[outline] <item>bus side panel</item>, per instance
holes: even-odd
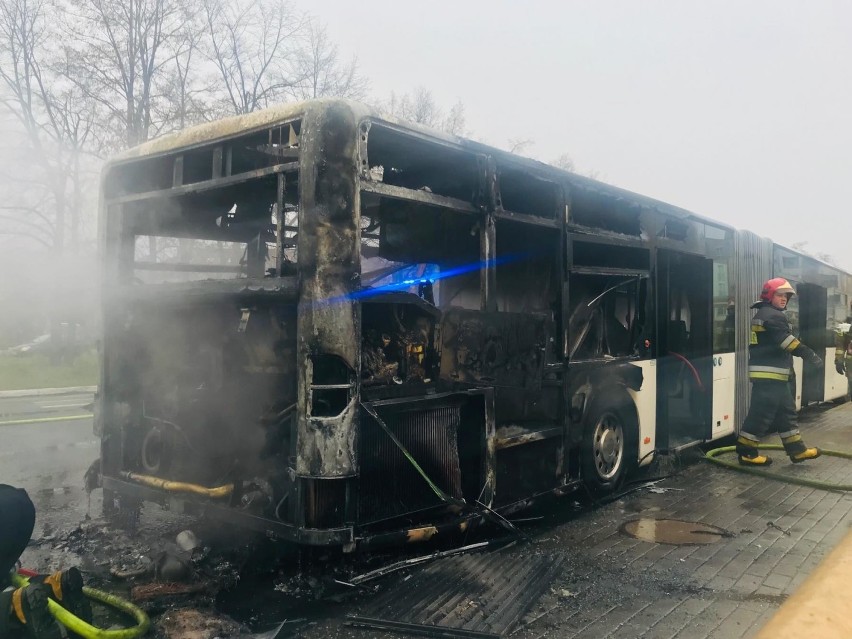
[[[795,402],[797,411],[801,410],[802,406],[803,373],[803,360],[798,357],[793,357],[793,368],[795,375],[796,384],[795,393]]]
[[[735,427],[736,367],[736,358],[734,352],[715,355],[713,359],[713,398],[711,439],[715,439],[734,433]]]
[[[650,464],[654,457],[651,453],[654,451],[656,443],[655,439],[656,431],[657,397],[657,381],[656,360],[632,361],[632,365],[640,367],[643,373],[643,382],[640,391],[628,390],[636,406],[639,422],[638,457],[641,461],[640,465]]]
[[[842,398],[847,394],[847,376],[837,373],[834,365],[835,347],[827,347],[823,356],[825,381],[824,387],[825,391],[824,401],[829,401]]]

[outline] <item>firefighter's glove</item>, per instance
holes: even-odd
[[[818,367],[823,367],[823,360],[815,352],[811,352],[808,359],[811,364]]]
[[[837,373],[841,375],[845,375],[846,371],[845,364],[841,361],[835,361],[835,366]]]

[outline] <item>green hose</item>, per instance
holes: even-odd
[[[754,467],[741,465],[737,462],[726,461],[718,458],[719,455],[736,451],[736,446],[727,446],[708,451],[704,458],[713,463],[742,472],[762,477],[813,488],[825,490],[846,491],[852,491],[852,484],[838,484],[765,471]],[[852,453],[832,450],[820,449],[821,455],[837,457],[845,459],[852,459]],[[757,447],[764,450],[784,450],[783,445],[773,444],[761,444]]]
[[[138,625],[131,628],[115,630],[106,630],[95,627],[80,619],[68,611],[52,599],[48,599],[48,607],[52,615],[64,626],[69,630],[89,639],[134,639],[147,633],[150,627],[150,621],[146,613],[135,605],[107,592],[84,586],[81,592],[89,598],[121,611],[133,617]],[[29,579],[17,574],[12,577],[14,585],[20,587],[28,585]]]

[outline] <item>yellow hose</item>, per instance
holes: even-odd
[[[48,599],[48,608],[57,621],[71,631],[89,639],[134,639],[147,633],[150,627],[150,621],[146,613],[135,605],[107,592],[84,586],[82,590],[83,594],[89,598],[107,605],[131,616],[135,619],[137,625],[133,627],[119,630],[106,630],[93,626],[74,615],[52,599]],[[14,574],[12,580],[16,587],[28,586],[29,580],[21,575]]]
[[[705,453],[705,459],[715,464],[746,473],[758,476],[804,486],[825,490],[852,491],[852,484],[837,484],[800,477],[771,472],[753,467],[741,465],[737,462],[726,461],[718,458],[719,455],[736,451],[736,446],[727,446],[714,449]],[[832,450],[820,449],[821,455],[848,459],[852,459],[852,453]],[[773,444],[761,444],[756,447],[765,450],[784,450],[783,445]]]
[[[122,472],[121,476],[127,479],[147,486],[164,490],[171,492],[185,492],[213,498],[221,498],[230,496],[233,491],[233,485],[231,484],[210,488],[195,484],[167,480],[156,477],[129,472]]]

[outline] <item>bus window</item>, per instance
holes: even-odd
[[[713,262],[713,353],[728,353],[735,351],[735,301],[733,284],[729,277],[729,266],[727,262]]]
[[[558,301],[558,275],[556,271],[559,236],[548,229],[506,220],[496,220],[496,286],[497,310],[501,312],[538,313],[554,316]]]
[[[429,302],[444,308],[451,306],[474,310],[480,310],[480,278],[479,237],[477,220],[463,215],[438,210],[427,205],[383,200],[380,206],[366,207],[361,216],[361,256],[362,286],[375,288],[381,287],[421,294],[425,288],[431,291]]]
[[[258,273],[275,266],[274,253],[274,243],[268,246],[265,241],[253,243],[142,235],[135,237],[133,272],[134,281],[145,284],[220,279],[232,279],[246,277],[252,263],[256,261]]]
[[[636,276],[618,275],[575,274],[570,277],[571,307],[569,318],[569,356],[573,361],[631,356],[639,353],[638,343],[643,333],[644,301],[646,293],[645,279]]]

